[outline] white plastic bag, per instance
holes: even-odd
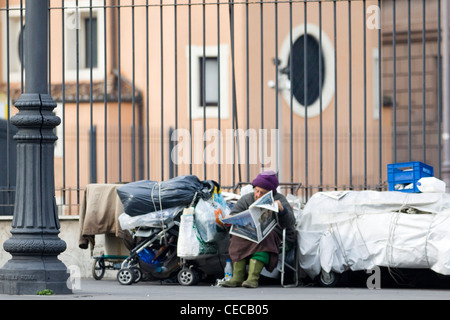
[[[180,220],[179,235],[177,245],[177,256],[181,258],[193,258],[209,254],[213,254],[217,253],[216,248],[212,245],[205,243],[201,238],[196,227],[194,219],[194,214],[185,209],[189,214],[181,214]]]
[[[206,200],[200,199],[198,203],[195,208],[195,223],[200,234],[203,240],[208,243],[212,243],[222,239],[226,234],[226,230],[222,222],[222,220],[225,216],[229,214],[229,209],[220,193],[216,193],[213,198]]]
[[[423,177],[417,181],[417,188],[423,193],[445,193],[446,187],[446,183],[443,181],[434,177]]]

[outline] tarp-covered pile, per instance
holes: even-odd
[[[211,182],[207,181],[200,181],[195,175],[184,175],[161,182],[146,180],[142,180],[129,183],[117,188],[117,192],[124,207],[124,212],[131,216],[135,216],[145,214],[151,212],[173,207],[187,205],[193,201],[195,196],[205,199],[210,198],[212,189]]]
[[[119,216],[119,220],[121,227],[125,230],[130,230],[140,226],[145,226],[152,227],[164,220],[173,218],[188,205],[199,199],[209,199],[213,193],[215,184],[212,180],[200,181],[197,176],[191,175],[184,175],[161,182],[146,180],[135,181],[121,186],[117,188],[117,193],[123,205],[123,209],[124,213]]]
[[[139,227],[161,228],[166,222],[170,222],[180,214],[179,233],[177,244],[177,256],[182,257],[188,257],[193,258],[210,254],[217,254],[218,243],[225,238],[226,232],[221,220],[230,210],[220,191],[220,186],[213,180],[200,181],[195,175],[184,175],[161,182],[144,180],[128,183],[116,189],[123,206],[123,212],[118,218],[121,228],[132,232]]]
[[[300,256],[300,266],[312,279],[322,271],[342,273],[347,270],[369,270],[376,266],[399,268],[428,268],[445,275],[450,275],[450,194],[442,193],[406,193],[398,192],[350,191],[345,193],[331,192],[319,192],[312,196],[306,204],[298,220]]]

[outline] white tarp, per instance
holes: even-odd
[[[310,198],[299,216],[297,226],[299,235],[300,265],[312,279],[322,271],[342,273],[346,270],[367,270],[377,266],[397,268],[428,268],[445,275],[450,275],[450,194],[440,193],[418,193],[359,191],[350,191],[338,199],[332,198],[337,193],[317,193]]]

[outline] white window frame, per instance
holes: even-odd
[[[85,28],[81,18],[89,17],[90,13],[89,6],[91,2],[84,0],[78,2],[78,10],[77,10],[75,1],[66,1],[64,13],[65,15],[65,24],[64,28],[65,36],[64,52],[65,56],[65,78],[69,81],[74,81],[77,79],[76,60],[76,29],[78,29],[79,39],[79,78],[81,81],[86,80],[90,80],[90,68],[83,67],[86,59],[84,46],[85,42]],[[105,35],[103,31],[104,17],[103,2],[99,1],[92,1],[92,16],[97,18],[97,67],[92,68],[92,76],[93,80],[103,80],[104,76],[104,39]]]
[[[205,52],[203,52],[203,46],[191,46],[191,75],[190,79],[191,83],[192,119],[199,119],[204,117],[209,118],[218,118],[218,105],[209,105],[204,108],[201,104],[201,95],[200,97],[201,85],[200,63],[202,56],[209,57],[213,57],[218,58],[218,46],[205,46]],[[220,119],[227,119],[229,115],[229,46],[223,43],[220,47],[220,59],[218,59],[220,66]],[[187,67],[189,69],[189,45],[186,49]],[[189,100],[189,84],[188,87],[188,102]],[[188,79],[189,82],[189,71],[187,68]]]
[[[307,34],[315,38],[320,45],[320,33],[322,37],[322,51],[325,67],[325,72],[322,89],[322,112],[327,108],[334,94],[334,74],[335,70],[334,61],[334,49],[330,40],[322,28],[322,32],[319,27],[313,24],[306,24],[306,30]],[[284,41],[279,54],[280,63],[279,70],[281,70],[289,65],[290,47],[290,35],[288,34]],[[307,106],[307,110],[308,118],[316,116],[320,114],[320,97],[318,97],[314,103]],[[305,25],[303,24],[296,27],[292,30],[292,38],[293,44],[299,38],[305,34]],[[300,116],[305,117],[305,106],[298,102],[294,95],[293,100],[293,111]],[[282,91],[282,95],[287,104],[290,105],[291,97],[291,93],[290,88],[294,87],[290,85],[287,89]],[[285,82],[290,82],[286,75],[281,75],[280,73],[279,79]]]

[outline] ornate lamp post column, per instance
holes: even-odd
[[[66,249],[66,243],[58,237],[60,227],[54,194],[54,142],[58,139],[52,130],[61,122],[52,112],[57,105],[48,94],[47,61],[48,0],[26,0],[25,54],[26,82],[25,92],[15,104],[19,111],[10,121],[20,130],[14,137],[17,142],[17,182],[14,214],[10,239],[4,242],[4,249],[13,256],[0,270],[0,293],[13,294],[35,294],[38,290],[50,289],[57,294],[71,293],[67,286],[68,275],[66,266],[56,257]]]

